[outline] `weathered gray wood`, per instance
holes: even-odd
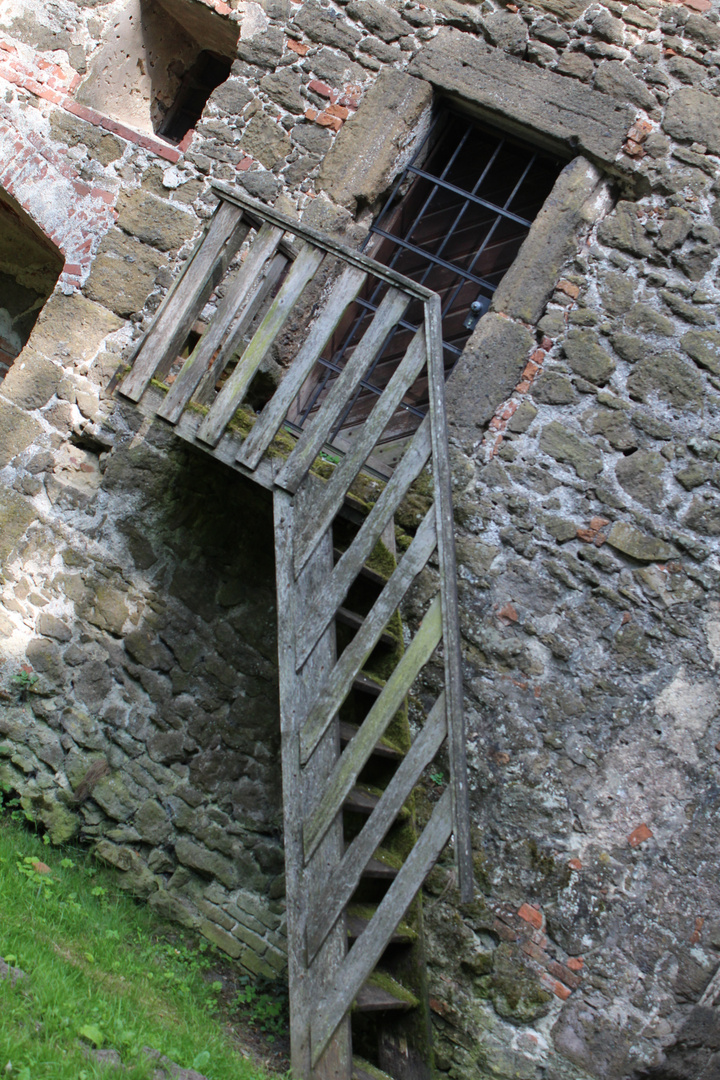
[[[347,267],[341,274],[320,314],[309,327],[308,336],[272,398],[266,405],[243,446],[239,460],[249,468],[255,468],[285,419],[287,412],[318,359],[325,345],[345,313],[345,309],[356,297],[366,278],[365,272],[354,267]]]
[[[442,796],[421,836],[379,906],[368,927],[351,948],[335,979],[328,988],[324,1000],[315,1013],[312,1023],[312,1060],[318,1060],[350,1007],[359,990],[376,965],[396,927],[406,912],[427,874],[434,864],[452,832],[452,800],[449,788]]]
[[[218,208],[202,243],[184,269],[170,298],[148,332],[136,356],[134,366],[121,385],[120,393],[134,401],[138,401],[148,383],[161,368],[168,357],[173,357],[182,344],[203,305],[218,282],[222,272],[242,243],[249,229],[238,208],[223,201]]]
[[[260,326],[256,331],[232,374],[219,393],[198,433],[200,439],[212,446],[216,444],[244,398],[251,381],[300,296],[322,261],[325,253],[307,245],[300,253],[291,267],[287,277]]]
[[[247,306],[232,323],[225,339],[215,358],[211,367],[203,378],[193,398],[194,402],[207,405],[211,404],[217,392],[216,385],[220,372],[224,370],[231,358],[238,353],[248,330],[267,299],[273,292],[286,268],[288,260],[284,252],[280,250],[272,259],[266,274],[261,278],[258,289],[253,291],[252,299]],[[280,249],[285,245],[281,244]]]
[[[305,226],[234,188],[215,182],[212,188],[219,197],[242,208],[252,222],[259,221],[267,221],[280,227],[289,233],[325,251],[340,257],[346,264],[356,267],[377,278],[405,291],[408,295],[425,301],[432,296],[433,292],[390,268],[350,248],[327,235]]]
[[[380,396],[364,426],[361,434],[336,469],[328,482],[320,500],[316,503],[313,516],[301,525],[296,541],[296,556],[303,566],[311,555],[317,543],[329,526],[342,503],[345,495],[397,409],[403,397],[425,363],[426,357],[424,329],[422,327],[414,337],[403,359]]]
[[[257,469],[252,472],[237,463],[236,458],[242,441],[240,436],[231,431],[226,432],[219,443],[212,451],[208,451],[207,446],[197,440],[196,434],[203,417],[200,413],[187,409],[173,429],[174,434],[204,453],[210,453],[213,458],[227,465],[244,477],[252,480],[269,491],[274,491],[274,478],[272,461],[266,459],[261,462]],[[160,388],[150,385],[135,406],[139,412],[150,420],[154,420],[165,394]]]
[[[395,511],[410,487],[425,465],[431,452],[431,441],[429,419],[425,418],[377,502],[363,523],[352,544],[339,560],[331,575],[311,601],[303,627],[303,638],[299,644],[298,658],[302,660],[311,646],[310,639],[321,633],[338,608],[372,552],[378,540],[392,519]]]
[[[462,660],[457,591],[457,575],[453,523],[452,484],[444,400],[444,378],[441,301],[438,296],[425,304],[425,321],[428,349],[428,366],[433,454],[433,473],[443,616],[444,654],[454,835],[460,897],[463,902],[469,902],[474,894],[474,878],[471,843],[463,698]]]
[[[422,523],[411,545],[373,606],[353,640],[346,648],[323,688],[319,691],[300,733],[301,761],[307,762],[331,717],[337,712],[389,620],[417,575],[424,567],[436,546],[436,526],[434,509],[431,509]],[[300,631],[296,654],[297,663],[299,645],[305,646],[307,641],[304,625]],[[329,624],[332,614],[325,624]]]
[[[215,354],[220,347],[231,324],[241,312],[249,307],[262,286],[264,272],[276,250],[282,236],[281,230],[266,224],[262,226],[231,288],[229,288],[209,326],[176,378],[158,415],[172,423],[178,419],[202,379],[207,373]],[[223,367],[213,363],[213,371],[216,379]]]
[[[308,958],[312,959],[357,887],[365,869],[424,770],[434,758],[446,736],[445,695],[441,693],[422,728],[362,830],[354,839],[326,884],[322,904],[310,910],[307,925]]]
[[[438,595],[432,602],[415,635],[362,724],[358,733],[345,750],[325,782],[324,793],[319,803],[304,827],[304,847],[306,860],[311,857],[340,810],[346,796],[356,783],[362,770],[370,757],[377,741],[381,739],[403,702],[423,666],[427,663],[442,638],[442,600]]]
[[[332,556],[331,539],[327,537],[318,559],[297,582],[292,573],[293,520],[297,509],[283,492],[275,491],[275,520],[278,608],[284,616],[279,627],[279,658],[285,860],[288,892],[288,954],[291,998],[291,1048],[293,1072],[300,1080],[349,1080],[351,1073],[351,1055],[349,1017],[339,1027],[334,1038],[325,1045],[323,1054],[311,1061],[309,1038],[312,1014],[325,986],[334,977],[346,953],[347,939],[344,917],[340,917],[309,969],[305,947],[305,923],[309,903],[319,904],[329,866],[337,865],[343,849],[342,824],[339,816],[315,858],[305,868],[301,845],[302,822],[314,793],[332,767],[339,752],[338,732],[329,731],[317,757],[303,774],[300,767],[298,748],[298,721],[310,688],[295,675],[294,644],[296,637],[297,613],[302,609],[305,593],[314,587],[315,579],[325,573]],[[328,633],[319,643],[307,664],[310,683],[322,679],[332,665],[335,653],[332,633]]]
[[[304,430],[293,452],[276,478],[276,484],[294,493],[326,441],[334,423],[359,385],[372,361],[383,346],[390,332],[404,313],[409,303],[409,297],[391,288],[382,300],[371,322],[340,375],[336,379],[311,425]],[[305,563],[299,564],[296,552],[296,573]]]

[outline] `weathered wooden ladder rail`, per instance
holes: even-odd
[[[119,393],[173,426],[178,434],[274,492],[279,636],[280,693],[293,1069],[298,1078],[349,1080],[353,1072],[349,1011],[361,1003],[369,979],[426,876],[452,835],[462,900],[470,900],[473,890],[462,702],[462,684],[439,296],[380,264],[232,190],[218,186],[219,207],[139,346]],[[423,373],[429,384],[430,411],[405,447],[380,495],[339,557],[333,542],[333,526],[343,514],[348,493],[413,384]],[[412,485],[430,463],[434,500],[411,541],[343,650],[337,649],[335,621]],[[384,684],[378,682],[372,706],[341,752],[340,710],[356,688],[372,686],[363,670],[413,581],[433,557],[439,568],[439,588],[414,636]],[[333,334],[341,326],[369,275],[389,287],[345,367],[330,381],[324,397],[284,459],[266,455]],[[422,304],[423,320],[348,452],[340,455],[329,480],[322,480],[310,470],[410,302]],[[319,269],[329,259],[334,272],[291,364],[242,442],[229,427],[268,352]],[[397,768],[383,791],[374,795],[363,788],[361,774],[374,753],[392,756],[383,739],[419,675],[440,651],[444,684],[407,755],[397,754]],[[402,866],[389,870],[376,856],[422,774],[445,743],[450,764],[450,782]],[[166,379],[203,308],[252,231],[256,233],[238,269],[228,277],[214,316],[164,395],[153,385]],[[390,883],[375,912],[349,948],[346,909],[364,875],[386,876]],[[369,816],[355,836],[345,835],[342,811],[361,806]],[[218,390],[218,379],[239,353],[239,359]]]

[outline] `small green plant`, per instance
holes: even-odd
[[[445,779],[443,772],[440,771],[430,774],[430,778],[433,783],[439,786],[444,783]]]
[[[235,1005],[244,1011],[253,1024],[270,1037],[278,1035],[287,1030],[289,1023],[289,1003],[288,988],[286,982],[280,979],[272,979],[262,976],[240,976],[240,988],[235,997]]]
[[[11,684],[22,693],[31,692],[39,681],[39,677],[30,666],[24,664],[11,678]]]

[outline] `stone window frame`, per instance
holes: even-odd
[[[612,184],[617,177],[632,185],[634,165],[621,152],[639,111],[601,92],[581,86],[575,80],[511,56],[451,27],[445,27],[415,56],[407,72],[384,69],[351,121],[343,126],[321,167],[317,187],[360,218],[373,211],[404,167],[427,126],[434,102],[444,99],[456,110],[538,147],[570,158],[535,220],[515,260],[498,287],[488,312],[478,323],[449,379],[446,388],[450,433],[470,453],[499,406],[513,393],[529,356],[537,346],[536,327],[557,284],[562,267],[577,249],[582,237],[613,208]]]

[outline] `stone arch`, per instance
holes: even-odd
[[[83,284],[87,277],[99,242],[114,222],[113,204],[116,194],[84,183],[65,157],[49,148],[39,131],[28,129],[28,121],[3,109],[0,113],[0,188],[27,217],[34,227],[60,253],[63,263],[57,282],[63,292],[70,293]]]
[[[64,258],[56,245],[46,237],[17,202],[0,188],[0,379],[5,375],[27,341],[43,306],[53,292],[64,265]]]

